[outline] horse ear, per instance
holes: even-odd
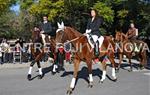
[[[62,20],[61,24],[61,28],[62,28],[66,27],[64,26],[64,22]]]
[[[58,28],[61,28],[61,26],[59,22],[57,22]]]

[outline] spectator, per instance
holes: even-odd
[[[17,44],[15,45],[19,44],[22,50],[22,52],[25,52],[24,46],[23,46],[25,42],[22,38],[19,38],[15,43]]]
[[[32,53],[31,50],[32,39],[28,40],[30,41],[28,47],[27,45],[27,49],[28,61],[32,61],[33,59]]]
[[[2,62],[4,63],[8,61],[7,57],[9,48],[9,46],[6,39],[3,39],[2,44],[1,42],[2,55]]]
[[[67,42],[69,43],[66,43],[64,47],[65,49],[65,58],[66,62],[69,62],[70,64],[71,60],[71,43]]]

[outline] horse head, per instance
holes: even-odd
[[[82,35],[81,34],[81,33],[74,29],[73,28],[64,26],[64,25],[63,21],[60,25],[60,23],[56,23],[58,24],[58,28],[56,32],[56,42],[59,43],[64,43],[69,40],[72,40]]]
[[[42,40],[40,33],[40,29],[36,27],[32,30],[32,41],[35,42],[41,42]]]
[[[61,24],[58,22],[57,21],[58,29],[56,31],[56,40],[55,38],[57,44],[58,43],[64,43],[64,40],[62,39],[66,38],[63,36],[67,35],[65,33],[65,28],[67,27],[65,27],[63,22],[61,22]]]

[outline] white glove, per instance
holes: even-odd
[[[43,31],[40,32],[41,34],[45,32]]]
[[[86,29],[86,33],[91,33],[91,29]]]

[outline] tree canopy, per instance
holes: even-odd
[[[73,27],[79,31],[83,33],[85,32],[87,21],[90,16],[90,10],[93,8],[97,10],[99,15],[103,17],[104,21],[103,25],[100,27],[102,34],[106,35],[115,34],[115,30],[120,28],[123,32],[127,32],[130,22],[134,22],[136,26],[139,30],[139,34],[142,35],[147,36],[147,34],[150,34],[149,29],[150,31],[150,2],[144,2],[147,0],[0,0],[0,12],[1,10],[0,17],[0,36],[4,35],[9,38],[13,37],[13,38],[17,37],[22,36],[26,38],[29,38],[31,33],[30,32],[34,25],[40,23],[43,15],[48,15],[48,19],[53,23],[53,27],[57,27],[56,24],[59,21],[64,21],[65,25]],[[10,10],[10,8],[14,3],[19,3],[20,7],[20,10],[19,15],[16,16],[15,13]],[[22,35],[26,33],[28,34],[24,35]]]

